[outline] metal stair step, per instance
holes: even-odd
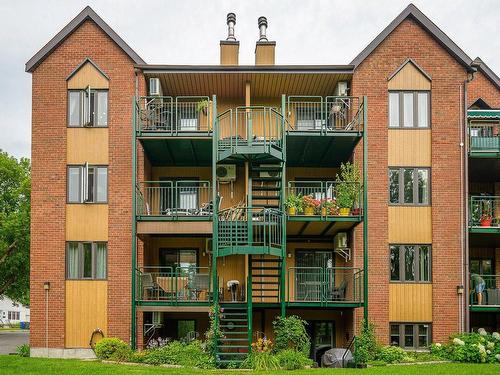
[[[248,345],[218,345],[218,348],[221,349],[243,349],[248,348]]]
[[[246,352],[219,352],[217,353],[220,357],[221,355],[226,356],[246,356],[249,354]]]
[[[255,191],[280,191],[281,189],[281,187],[277,186],[252,186],[252,190]]]
[[[220,325],[221,328],[248,328],[248,325],[236,325],[236,324],[231,326],[227,325]]]
[[[273,182],[281,181],[281,177],[262,177],[258,176],[260,177],[253,177],[252,180],[258,182],[256,181]]]
[[[255,200],[276,200],[280,199],[280,195],[252,195],[252,199]]]
[[[241,342],[244,341],[248,342],[248,338],[226,338],[228,337],[220,339],[220,341],[237,341]]]
[[[279,270],[282,268],[278,267],[265,267],[261,266],[257,267],[252,266],[251,270]]]
[[[277,283],[273,281],[253,281],[252,279],[252,284],[267,285],[277,285]]]

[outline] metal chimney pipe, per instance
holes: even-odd
[[[268,41],[266,34],[267,27],[268,25],[266,17],[262,16],[258,18],[258,23],[260,34],[259,40],[260,42],[264,42]]]
[[[234,27],[236,23],[236,17],[235,13],[228,13],[227,15],[228,35],[227,39],[225,40],[232,41],[236,41],[236,39],[234,35]]]

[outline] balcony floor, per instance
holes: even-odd
[[[320,216],[312,217],[294,216],[292,221],[289,216],[289,219],[287,223],[287,236],[308,236],[329,237],[333,236],[340,231],[348,231],[358,225],[362,220],[357,217],[333,217],[328,220],[322,220]]]
[[[212,137],[206,137],[197,138],[175,137],[163,138],[161,137],[154,137],[140,139],[148,159],[153,166],[164,166],[168,165],[179,166],[212,166]]]

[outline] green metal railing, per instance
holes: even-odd
[[[159,301],[171,304],[197,302],[209,302],[212,297],[212,291],[209,267],[198,267],[194,266],[180,267],[175,267],[145,266],[136,270],[137,276],[137,284],[136,297],[137,301]]]
[[[500,306],[500,275],[471,274],[470,277],[470,304],[474,306]]]
[[[287,271],[287,301],[290,302],[327,304],[334,303],[363,303],[363,270],[358,268],[346,267],[333,267],[329,268],[319,267],[290,267]]]
[[[294,196],[303,205],[295,213],[296,216],[308,215],[325,217],[350,216],[362,217],[363,197],[363,188],[360,182],[315,181],[289,181],[287,186],[286,193],[287,199],[292,200]],[[308,205],[313,209],[306,210],[304,205]],[[349,210],[345,212],[341,208],[346,208]],[[291,216],[289,210],[287,215]]]
[[[470,152],[479,153],[500,153],[500,123],[471,122],[469,124],[469,148]]]
[[[176,180],[174,181],[147,181],[138,184],[136,196],[136,210],[137,216],[162,217],[177,219],[182,219],[197,218],[211,220],[213,213],[212,189],[210,181],[190,180]]]
[[[217,116],[216,120],[218,151],[222,151],[231,150],[231,154],[237,154],[253,146],[263,146],[264,152],[268,151],[272,148],[277,150],[281,150],[283,145],[283,134],[284,122],[282,114],[276,108],[255,106],[257,107],[240,107],[229,109]]]
[[[364,104],[360,97],[340,96],[329,96],[325,97],[317,96],[289,96],[287,99],[287,106],[288,132],[319,132],[323,134],[338,132],[362,132],[364,123]]]
[[[136,126],[136,131],[143,132],[162,133],[162,135],[179,136],[188,133],[199,133],[209,135],[211,131],[211,122],[212,112],[208,96],[180,96],[176,97],[164,96],[146,96],[140,97],[136,104],[137,117]]]
[[[469,217],[469,226],[474,227],[485,227],[500,226],[500,196],[470,196]]]
[[[282,248],[282,212],[272,209],[267,209],[248,207],[236,207],[220,211],[218,217],[218,243],[219,249],[226,248],[236,248],[244,246],[275,248]]]

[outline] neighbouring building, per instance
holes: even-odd
[[[216,313],[226,337],[219,343],[221,361],[243,360],[252,341],[261,336],[272,337],[272,320],[279,315],[296,314],[307,320],[313,344],[310,356],[317,360],[328,347],[349,347],[365,316],[375,324],[379,341],[413,349],[425,348],[432,342],[443,342],[452,333],[484,327],[491,330],[500,328],[500,136],[500,79],[482,60],[471,58],[414,5],[408,5],[350,64],[338,65],[298,65],[275,64],[276,43],[268,38],[266,17],[259,18],[254,65],[239,65],[234,13],[227,16],[228,36],[220,42],[220,65],[149,65],[88,6],[26,63],[26,71],[32,74],[32,131],[31,354],[43,356],[88,356],[91,334],[97,330],[142,349],[154,338],[201,338],[208,327],[210,306],[220,305],[225,311]],[[322,44],[334,48],[335,40],[328,37]]]
[[[18,324],[21,322],[30,322],[30,311],[29,306],[26,306],[20,303],[16,302],[5,296],[0,296],[0,325],[7,326],[14,324]]]

